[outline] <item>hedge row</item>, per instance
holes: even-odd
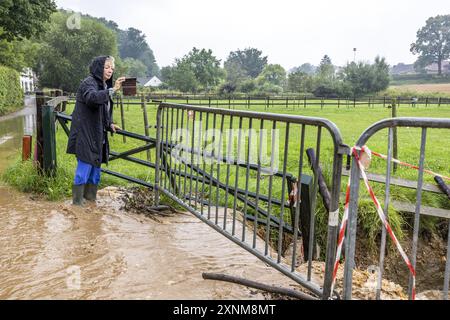
[[[20,85],[20,76],[17,71],[7,67],[0,65],[0,116],[17,110],[23,106],[23,102],[24,94],[22,89]]]

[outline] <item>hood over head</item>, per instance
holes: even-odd
[[[99,81],[103,82],[104,67],[106,59],[109,57],[107,56],[98,56],[93,59],[89,67],[90,72],[93,77]],[[114,73],[111,78],[108,80],[106,82],[108,88],[113,87],[113,79]]]

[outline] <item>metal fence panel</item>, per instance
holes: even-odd
[[[394,118],[380,121],[374,124],[363,132],[354,147],[358,155],[362,154],[358,151],[377,133],[384,129],[388,129],[387,140],[386,178],[385,183],[384,213],[387,217],[390,200],[391,186],[391,172],[393,159],[393,132],[395,128],[417,128],[421,129],[419,162],[416,168],[418,172],[416,200],[413,226],[411,231],[413,236],[410,250],[411,254],[410,259],[413,268],[415,269],[417,256],[423,186],[425,168],[425,152],[427,140],[427,134],[430,129],[450,129],[450,119],[414,118]],[[352,182],[350,188],[349,219],[348,217],[345,257],[344,282],[343,288],[344,299],[352,299],[353,271],[355,267],[355,251],[357,240],[357,230],[359,191],[361,174],[354,155],[353,155],[351,173],[350,178]],[[386,228],[382,226],[379,261],[378,266],[378,278],[376,292],[376,298],[380,299],[386,248]],[[445,265],[444,278],[444,283],[442,287],[442,297],[447,300],[448,294],[448,287],[450,268],[449,254],[450,246],[450,237],[448,237],[447,244],[447,257]],[[414,295],[414,279],[410,273],[408,284],[408,293],[410,300]],[[446,218],[448,224],[450,219]],[[442,133],[448,133],[447,130]]]
[[[331,121],[319,118],[232,110],[166,103],[160,103],[157,114],[157,152],[155,181],[157,202],[161,194],[173,200],[191,212],[204,222],[263,261],[323,298],[328,298],[331,293],[331,271],[335,251],[339,216],[339,201],[342,158],[348,151],[342,140],[338,129]],[[302,178],[307,178],[303,154],[307,146],[313,146],[318,154],[314,166],[318,167],[322,152],[325,159],[332,159],[330,212],[327,217],[326,260],[324,283],[318,283],[311,278],[311,271],[314,254],[316,200],[318,187],[318,178],[315,174],[311,199],[304,199],[312,202],[310,212],[302,212],[301,200]],[[307,251],[307,271],[302,274],[296,270],[301,246],[297,244],[301,235],[300,226],[308,222],[310,228]],[[287,245],[291,245],[291,255],[285,254]],[[309,221],[301,221],[304,216],[309,216]]]

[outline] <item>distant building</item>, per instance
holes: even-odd
[[[414,68],[414,64],[409,64],[399,63],[391,68],[390,73],[393,75],[398,75],[415,74],[417,73],[415,69]]]
[[[426,67],[425,68],[427,74],[437,74],[438,72],[438,65],[437,63],[433,63]],[[450,74],[450,61],[442,61],[441,68],[442,75],[443,74]]]
[[[399,63],[391,68],[390,73],[393,75],[406,75],[417,74],[420,73],[416,71],[413,64],[409,64]],[[425,73],[428,74],[437,74],[438,72],[438,67],[437,63],[432,63],[424,68]],[[442,61],[442,74],[450,74],[450,61]]]
[[[149,80],[149,81],[144,84],[144,87],[159,87],[162,83],[162,82],[158,77],[154,76],[154,77]]]
[[[35,75],[31,68],[24,68],[20,75],[20,83],[22,88],[24,92],[33,92],[35,89]]]

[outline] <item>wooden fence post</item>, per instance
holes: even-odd
[[[25,135],[23,136],[22,145],[22,161],[26,161],[30,159],[31,155],[32,143],[32,136],[30,135]]]

